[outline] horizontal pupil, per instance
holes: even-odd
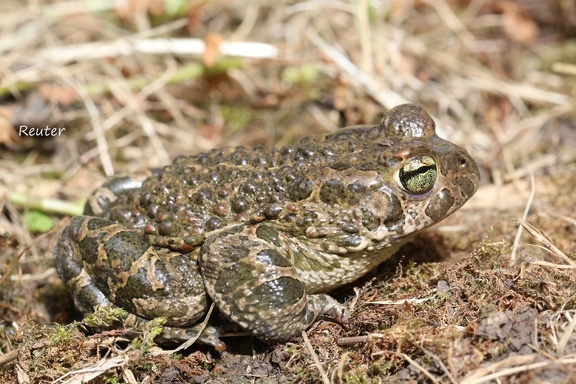
[[[413,170],[405,171],[401,172],[402,174],[402,180],[404,181],[412,178],[413,177],[424,174],[432,170],[433,170],[437,169],[435,165],[425,165],[427,166],[422,166],[418,168]]]

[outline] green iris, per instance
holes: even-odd
[[[431,190],[435,183],[437,176],[437,170],[436,161],[432,158],[428,156],[420,156],[409,159],[407,162],[399,171],[398,177],[401,187],[410,193],[417,194],[422,194]]]

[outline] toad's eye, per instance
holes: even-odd
[[[397,182],[400,187],[406,191],[413,194],[422,194],[430,191],[433,187],[437,178],[437,166],[434,158],[427,156],[417,156],[409,159],[398,172],[396,176]]]

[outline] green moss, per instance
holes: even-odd
[[[73,323],[65,325],[56,324],[52,331],[45,333],[46,336],[49,340],[49,344],[53,346],[67,342],[71,339],[73,334],[76,330],[76,324]]]
[[[104,307],[98,306],[93,313],[87,315],[81,323],[91,328],[110,327],[111,325],[124,319],[129,314],[124,310],[117,307]]]
[[[235,106],[221,105],[221,111],[223,118],[227,125],[227,129],[232,132],[238,131],[245,127],[249,122],[253,120],[252,112],[250,108],[243,106]]]

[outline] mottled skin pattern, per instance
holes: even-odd
[[[412,105],[401,105],[387,112],[380,125],[348,127],[326,136],[304,138],[296,145],[273,150],[236,148],[220,149],[188,157],[181,157],[142,181],[128,178],[114,179],[97,190],[87,204],[84,216],[74,218],[62,234],[55,251],[57,269],[71,290],[78,310],[89,314],[95,305],[118,306],[142,320],[163,316],[167,319],[164,337],[182,340],[196,335],[196,325],[206,312],[210,301],[231,321],[266,342],[284,341],[299,334],[320,317],[344,322],[348,315],[344,307],[324,292],[355,280],[392,255],[410,236],[439,221],[463,205],[475,192],[479,183],[478,167],[465,150],[436,136],[433,121],[422,108]],[[225,348],[214,329],[207,329],[199,339],[220,348]]]

